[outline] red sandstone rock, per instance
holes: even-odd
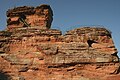
[[[28,26],[25,27],[21,26],[22,23],[15,25],[17,21],[19,23],[18,19],[19,13],[23,13],[28,16],[27,17],[26,19],[28,19],[33,23],[32,19],[31,21],[31,16],[38,20],[47,20],[44,18],[42,19],[40,14],[44,14],[51,18],[52,12],[50,12],[50,16],[48,11],[52,11],[48,5],[42,5],[35,8],[33,7],[20,7],[9,10],[8,9],[7,16],[12,20],[9,25],[9,21],[8,23],[8,30],[4,31],[0,31],[0,71],[1,71],[8,75],[13,79],[11,80],[113,80],[117,80],[120,78],[119,71],[120,67],[117,55],[117,50],[114,45],[110,31],[104,28],[94,27],[87,27],[79,28],[68,31],[65,35],[61,35],[61,31],[54,29],[41,29],[41,26],[36,27],[36,21],[33,27],[31,25],[27,27]],[[43,26],[46,28],[50,28],[50,26]],[[10,26],[14,25],[15,29]],[[47,21],[51,23],[51,19]],[[22,28],[16,28],[20,26]],[[1,77],[1,72],[0,74],[0,79]]]
[[[52,19],[53,13],[49,5],[41,5],[39,6],[35,7],[37,8],[24,6],[22,7],[17,7],[13,9],[9,9],[7,12],[7,18],[8,16],[7,24],[8,28],[7,26],[8,29],[14,28],[29,27],[36,27],[38,26],[42,29],[47,29],[45,28],[49,29],[51,25],[53,18]]]

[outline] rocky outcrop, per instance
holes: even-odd
[[[13,8],[14,9],[9,9],[6,14],[7,14],[7,26],[9,27],[7,27],[10,31],[11,27],[12,29],[24,27],[38,27],[42,29],[49,29],[51,25],[53,19],[52,15],[53,17],[53,13],[52,10],[49,5],[46,5],[45,4],[35,7],[30,7],[26,6]]]
[[[116,80],[120,79],[119,70],[119,62],[117,54],[117,49],[116,49],[112,39],[111,32],[107,29],[95,26],[96,27],[83,27],[71,30],[66,32],[65,36],[61,34],[61,31],[54,29],[47,29],[49,28],[44,29],[39,27],[29,27],[31,26],[18,28],[17,27],[16,25],[16,29],[12,28],[4,31],[0,31],[0,58],[1,62],[0,63],[0,67],[1,71],[5,73],[13,80],[113,80],[113,78]],[[11,13],[13,14],[8,14],[8,16],[17,16],[18,14],[13,11],[18,8],[16,8],[12,11],[7,13]],[[29,15],[34,14],[34,13],[30,12]],[[30,9],[26,9],[31,11],[32,8],[28,8]],[[25,13],[28,15],[27,12],[23,11]],[[23,8],[19,9],[22,10]]]

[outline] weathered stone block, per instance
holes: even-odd
[[[7,14],[8,19],[7,20],[7,26],[9,27],[6,27],[10,30],[11,29],[23,27],[32,27],[37,26],[41,28],[42,29],[49,29],[51,25],[53,19],[52,15],[53,17],[53,13],[51,7],[48,5],[42,4],[44,5],[37,6],[36,8],[34,7],[30,7],[26,6],[13,8],[14,9],[9,9],[6,14]]]

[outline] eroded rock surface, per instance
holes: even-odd
[[[6,14],[7,14],[7,25],[9,30],[14,28],[25,27],[29,27],[27,26],[32,27],[38,27],[44,29],[49,29],[51,25],[53,18],[53,13],[51,7],[48,5],[42,4],[44,5],[42,5],[35,7],[31,7],[25,6],[21,7],[17,7],[13,9],[9,9]]]
[[[50,27],[46,26],[43,30],[42,26],[34,27],[34,25],[24,27],[19,24],[15,26],[14,23],[10,25],[8,21],[8,29],[4,31],[0,31],[0,71],[2,71],[8,75],[13,79],[11,80],[113,80],[113,77],[115,80],[119,80],[120,76],[119,73],[120,67],[117,54],[117,49],[116,49],[112,39],[111,32],[104,28],[96,27],[98,26],[92,27],[83,27],[67,31],[65,35],[61,35],[61,31],[54,29],[49,29]],[[10,18],[11,19],[15,17],[15,16],[19,16],[19,13],[23,13],[27,16],[26,20],[29,16],[39,15],[35,12],[37,8],[38,9],[41,9],[41,6],[40,6],[36,8],[30,7],[20,7],[10,10],[8,10],[7,14]],[[48,7],[50,7],[47,5],[41,5],[44,6],[42,9],[47,9],[47,11],[49,11]],[[12,28],[11,25],[14,25],[15,28]],[[52,15],[48,15],[49,18]],[[48,22],[51,21],[52,20],[48,20]],[[20,26],[18,29],[18,25]],[[31,18],[28,19],[31,20]]]

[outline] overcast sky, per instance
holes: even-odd
[[[120,56],[120,0],[0,0],[0,30],[2,30],[6,28],[6,12],[9,8],[13,8],[19,6],[25,6],[23,5],[30,6],[37,6],[41,4],[48,4],[52,7],[54,15],[54,19],[52,24],[52,28],[60,29],[63,33],[68,30],[82,26],[101,25],[110,30],[111,30],[113,39],[116,47],[118,50],[119,51],[118,55]]]

